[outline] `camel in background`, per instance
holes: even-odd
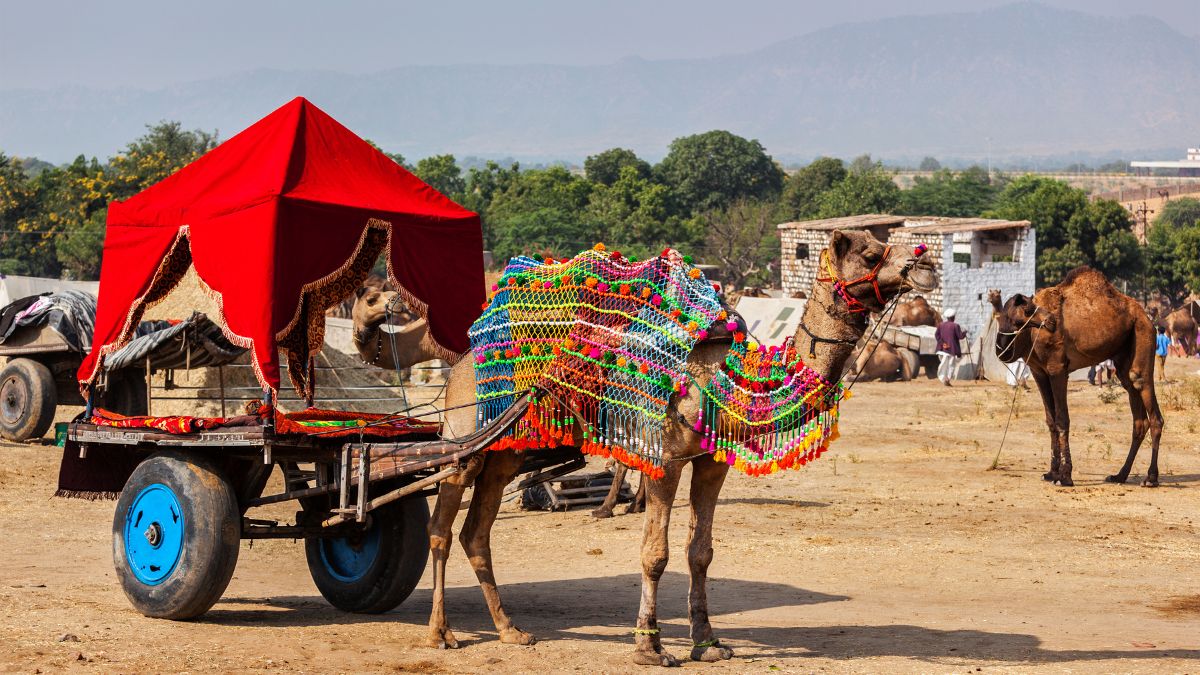
[[[867,381],[874,380],[893,381],[898,380],[907,382],[913,379],[914,371],[912,363],[901,353],[900,349],[889,343],[877,339],[872,341],[871,345],[864,346],[855,360],[849,367],[847,374],[854,376],[854,381]],[[877,341],[878,345],[874,346]]]
[[[904,302],[898,303],[889,323],[896,326],[937,326],[942,320],[940,314],[930,306],[924,296],[918,295],[911,300]]]
[[[712,340],[699,342],[689,355],[686,370],[697,381],[693,396],[672,396],[667,410],[663,453],[664,477],[647,482],[647,505],[641,553],[642,569],[641,604],[636,623],[634,662],[645,665],[675,666],[680,662],[662,648],[657,619],[658,584],[668,562],[668,532],[674,501],[684,465],[692,466],[689,507],[691,513],[687,551],[690,578],[689,607],[693,661],[714,661],[731,658],[733,651],[716,640],[709,619],[706,585],[708,567],[712,559],[712,528],[716,503],[729,467],[700,449],[700,438],[684,420],[696,420],[703,401],[698,393],[724,364],[731,343]],[[516,627],[502,606],[493,570],[490,537],[505,487],[519,471],[524,459],[524,451],[484,452],[471,457],[461,472],[439,484],[438,497],[429,526],[434,582],[429,644],[438,647],[457,647],[458,642],[447,623],[445,612],[446,562],[450,548],[453,523],[466,487],[475,487],[459,539],[472,564],[502,643],[533,644],[534,637]],[[937,282],[933,265],[895,249],[888,253],[883,244],[864,231],[833,231],[828,249],[829,263],[839,279],[862,279],[877,269],[877,286],[863,282],[844,289],[871,312],[883,311],[883,303],[911,289],[931,290]],[[867,312],[853,313],[828,282],[815,282],[801,324],[825,341],[811,341],[815,356],[806,358],[807,364],[832,382],[838,380],[851,353],[867,329]],[[465,358],[453,368],[447,388],[444,433],[448,438],[465,436],[476,431],[474,360]],[[804,332],[795,336],[801,352],[806,354],[811,340]],[[574,438],[583,437],[577,428]]]
[[[1069,435],[1070,421],[1067,403],[1067,379],[1070,372],[1112,359],[1119,379],[1128,394],[1133,421],[1132,441],[1127,458],[1119,472],[1105,479],[1109,482],[1125,483],[1140,446],[1149,430],[1152,446],[1151,460],[1143,486],[1158,486],[1158,449],[1164,422],[1153,388],[1155,329],[1142,307],[1134,300],[1116,290],[1100,272],[1085,266],[1073,270],[1059,285],[1038,291],[1032,299],[1017,293],[1001,306],[998,293],[990,294],[998,322],[996,354],[1006,364],[1024,357],[1041,394],[1051,439],[1051,464],[1044,478],[1064,486],[1073,486]]]
[[[1197,350],[1197,322],[1189,308],[1185,306],[1172,311],[1168,308],[1162,311],[1158,305],[1150,308],[1150,318],[1155,325],[1163,327],[1169,337],[1179,343],[1187,356],[1193,356]]]
[[[439,358],[437,346],[428,332],[427,325],[424,319],[416,318],[400,303],[395,292],[363,286],[358,290],[351,314],[353,325],[353,343],[364,363],[386,369],[397,370],[409,368],[416,364]],[[408,323],[386,332],[382,327],[390,316],[406,316],[410,317]]]

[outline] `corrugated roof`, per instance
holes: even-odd
[[[1015,221],[975,218],[921,217],[878,214],[863,215],[805,221],[782,223],[776,227],[781,230],[802,230],[831,231],[837,229],[861,229],[883,225],[918,234],[947,234],[960,232],[1028,227],[1031,223],[1025,220]],[[908,222],[922,223],[920,225],[904,226]]]

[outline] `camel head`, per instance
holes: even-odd
[[[828,249],[828,262],[836,279],[846,284],[845,292],[872,312],[881,312],[885,304],[898,295],[911,290],[926,292],[933,290],[938,284],[937,274],[931,262],[923,256],[914,256],[911,251],[898,247],[888,248],[868,232],[860,230],[841,231],[836,229],[832,234]],[[868,281],[874,270],[875,285]],[[830,270],[822,270],[822,274],[828,274]]]
[[[997,357],[1003,362],[1011,363],[1020,358],[1025,358],[1031,352],[1035,333],[1039,330],[1053,331],[1056,325],[1055,317],[1037,306],[1033,300],[1021,294],[1016,294],[1007,300],[997,313],[997,333],[995,349]]]
[[[999,314],[1003,311],[1002,298],[1001,293],[999,289],[990,289],[988,292],[988,302],[993,306],[995,313]]]
[[[389,318],[389,312],[393,319],[407,310],[399,300],[396,292],[364,287],[360,287],[356,293],[357,298],[353,306],[351,316],[356,333],[377,327]]]

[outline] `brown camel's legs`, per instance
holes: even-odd
[[[625,513],[630,514],[641,513],[645,511],[646,501],[646,485],[647,479],[644,474],[639,474],[639,483],[632,499],[626,508]]]
[[[514,451],[488,452],[482,472],[477,479],[470,507],[460,534],[460,541],[475,572],[500,638],[503,643],[527,645],[535,643],[533,636],[515,627],[503,608],[494,577],[490,547],[490,532],[496,518],[505,487],[520,470],[523,463],[524,453]]]
[[[1159,443],[1164,424],[1152,383],[1148,384],[1143,377],[1129,369],[1129,359],[1120,359],[1116,366],[1119,380],[1127,392],[1133,421],[1131,445],[1125,462],[1117,474],[1107,477],[1106,482],[1125,483],[1147,431],[1151,432],[1152,453],[1151,460],[1143,486],[1152,487],[1158,486],[1158,472],[1157,459]]]
[[[1073,469],[1069,443],[1070,418],[1067,403],[1067,375],[1063,373],[1050,377],[1055,403],[1055,424],[1057,432],[1059,450],[1062,459],[1058,475],[1058,483],[1065,487],[1074,486],[1072,477]]]
[[[679,661],[662,648],[657,621],[657,597],[658,583],[668,564],[668,531],[672,506],[678,486],[682,465],[678,462],[666,461],[665,466],[665,475],[658,480],[648,481],[646,513],[641,554],[643,573],[640,607],[635,632],[634,662],[641,665],[677,666]]]
[[[1060,452],[1055,420],[1055,400],[1049,377],[1046,373],[1036,370],[1031,370],[1031,374],[1037,385],[1044,406],[1045,422],[1049,431],[1051,446],[1051,462],[1049,471],[1043,475],[1044,480],[1051,481],[1057,480],[1060,468]]]
[[[445,599],[445,569],[451,542],[452,527],[465,489],[470,483],[470,479],[454,481],[463,477],[463,473],[439,484],[438,494],[433,513],[428,526],[432,561],[433,593],[430,621],[430,631],[429,646],[440,648],[456,648],[459,644],[446,622],[444,603]]]
[[[708,567],[713,558],[712,539],[712,528],[717,500],[728,469],[727,463],[714,461],[708,455],[692,460],[693,469],[690,492],[691,518],[687,553],[690,576],[689,595],[689,614],[693,647],[690,655],[693,660],[709,662],[732,658],[733,650],[720,644],[714,637],[709,617],[706,589]]]
[[[624,482],[627,471],[627,466],[618,462],[614,468],[612,483],[610,489],[601,505],[592,511],[591,516],[598,518],[608,518],[613,516],[613,510],[619,497],[620,490]]]

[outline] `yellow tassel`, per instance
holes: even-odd
[[[724,450],[718,450],[713,456],[715,461],[719,463],[724,463],[726,458]]]
[[[770,473],[774,473],[779,471],[780,468],[777,461],[772,461],[771,465],[770,466]]]

